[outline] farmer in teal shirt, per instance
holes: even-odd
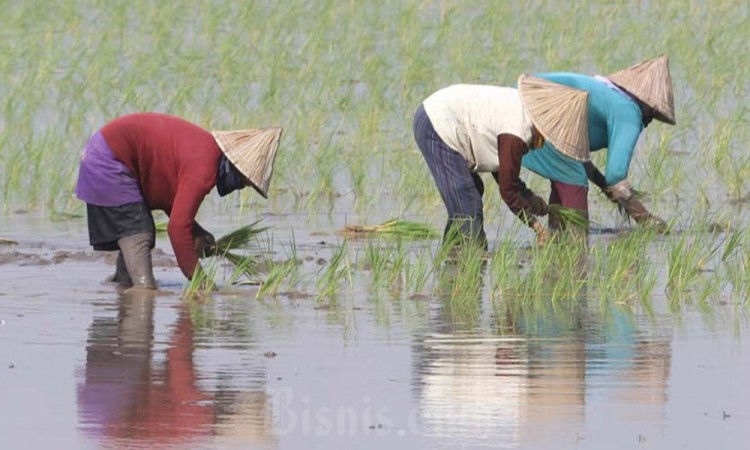
[[[589,92],[588,127],[590,151],[608,148],[606,167],[604,175],[590,162],[580,162],[561,154],[547,141],[541,149],[526,154],[523,159],[522,166],[552,181],[549,203],[577,209],[588,215],[587,197],[589,180],[598,186],[610,200],[617,204],[639,224],[652,226],[661,231],[666,231],[666,223],[660,218],[650,213],[639,200],[627,178],[629,166],[641,131],[654,119],[674,125],[675,119],[672,86],[667,57],[663,55],[627,68],[608,77],[583,75],[563,72],[536,74],[540,78]],[[553,227],[560,224],[549,224]]]

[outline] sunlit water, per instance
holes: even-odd
[[[601,305],[601,300],[582,296],[573,311],[502,318],[488,299],[480,299],[475,308],[455,310],[446,299],[435,296],[413,299],[372,294],[355,280],[354,290],[342,292],[334,305],[321,308],[311,297],[256,301],[254,287],[243,287],[207,300],[183,300],[181,275],[175,267],[159,267],[156,274],[163,291],[157,295],[124,293],[101,281],[113,270],[104,260],[66,259],[47,265],[0,264],[0,448],[279,448],[453,449],[458,448],[696,448],[746,448],[750,433],[750,360],[742,345],[747,332],[745,311],[731,304],[700,311],[690,308],[672,312],[657,299],[650,315],[636,305]],[[27,218],[6,218],[4,236],[20,241],[17,247],[0,246],[0,253],[27,252],[50,258],[59,252],[87,251],[85,220],[54,223]],[[318,257],[315,238],[299,237],[300,256]]]

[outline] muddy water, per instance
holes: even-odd
[[[707,311],[687,307],[675,313],[656,301],[652,312],[635,305],[604,305],[597,299],[581,297],[572,307],[524,314],[506,312],[482,296],[472,308],[458,308],[448,299],[432,296],[412,299],[373,294],[360,282],[367,274],[357,273],[353,291],[342,293],[335,304],[323,308],[305,295],[282,295],[274,300],[254,301],[254,287],[237,288],[206,299],[182,300],[182,278],[167,254],[157,256],[160,293],[152,295],[121,291],[101,281],[113,270],[112,258],[92,254],[87,248],[83,221],[51,222],[23,216],[4,219],[3,238],[19,242],[0,246],[0,448],[322,448],[425,449],[482,448],[745,448],[750,436],[750,359],[743,344],[748,332],[744,311],[730,304]],[[323,235],[297,235],[301,257],[325,258]],[[284,234],[284,223],[278,218],[277,229]]]

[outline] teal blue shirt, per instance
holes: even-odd
[[[640,134],[643,128],[642,115],[640,108],[636,102],[624,94],[617,91],[605,83],[588,76],[572,73],[557,72],[534,74],[541,78],[588,92],[588,126],[590,150],[596,151],[604,148],[608,149],[605,174],[607,185],[611,186],[625,179]],[[529,152],[523,157],[522,166],[551,180],[579,186],[588,186],[588,181],[583,164],[563,155],[548,142],[541,148]]]

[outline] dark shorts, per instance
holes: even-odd
[[[90,243],[95,250],[111,251],[120,249],[117,242],[120,238],[136,234],[148,232],[155,234],[155,227],[153,217],[150,210],[144,202],[137,202],[114,207],[87,204],[87,212]],[[153,239],[150,248],[154,247]]]

